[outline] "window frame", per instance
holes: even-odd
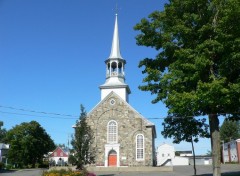
[[[118,123],[114,120],[110,120],[107,125],[107,143],[114,144],[118,143]],[[115,127],[116,132],[114,133],[110,133],[110,128],[109,130],[110,124],[111,123],[113,122],[116,124],[114,125]],[[115,140],[111,140],[110,139],[110,134],[112,134],[112,138],[114,139],[115,136]]]
[[[136,137],[136,160],[139,161],[143,161],[145,157],[144,158],[145,154],[145,149],[144,151],[145,146],[144,148],[145,144],[144,135],[142,134],[137,134]],[[139,146],[138,143],[139,142],[138,137],[141,136],[142,138],[142,147],[137,147]],[[142,151],[141,152],[142,157],[139,157],[138,155],[138,151]]]

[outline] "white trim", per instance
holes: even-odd
[[[135,148],[136,152],[136,161],[143,161],[145,157],[145,152],[144,147],[145,149],[144,135],[142,134],[137,134],[135,139],[136,141],[136,150]],[[138,148],[137,146],[138,142],[137,138],[139,137],[137,136],[142,136],[142,141],[143,139],[142,143],[143,147],[142,148]],[[143,151],[142,155],[143,153],[143,157],[142,158],[138,158],[137,154],[137,150],[140,149],[144,150]]]
[[[117,166],[115,167],[119,167],[120,165],[120,157],[119,150],[120,144],[105,144],[105,160],[104,164],[106,164],[103,166],[108,167],[108,155],[111,150],[115,150],[117,153]]]
[[[114,143],[118,143],[118,123],[114,120],[110,120],[107,125],[107,143],[114,144]],[[113,122],[116,124],[116,135],[115,133],[116,137],[116,141],[109,141],[109,125],[112,121]]]

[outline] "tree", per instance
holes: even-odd
[[[234,140],[240,138],[240,124],[235,121],[230,120],[226,119],[225,119],[221,127],[220,128],[220,137],[221,141],[228,142],[232,140]]]
[[[76,157],[70,154],[68,158],[68,162],[69,164],[76,165],[77,162]]]
[[[191,142],[193,154],[194,167],[193,165],[194,171],[194,175],[196,175],[195,155],[195,152],[193,142],[197,142],[199,141],[199,137],[211,137],[209,136],[208,125],[204,122],[206,122],[206,119],[204,118],[200,120],[201,119],[195,119],[192,117],[181,118],[169,116],[170,117],[165,118],[163,124],[164,128],[162,132],[161,132],[164,137],[167,138],[167,137],[172,138],[173,136],[173,143],[179,144],[181,141]]]
[[[93,143],[93,138],[92,131],[90,127],[87,123],[86,118],[87,118],[87,114],[83,105],[81,105],[80,108],[81,111],[79,120],[77,121],[76,122],[75,133],[71,142],[72,145],[74,150],[75,150],[75,155],[77,162],[76,160],[77,169],[81,169],[80,170],[84,169],[84,165],[86,164],[90,164],[94,162],[94,152],[92,148],[91,147],[92,141]]]
[[[5,143],[6,141],[6,134],[7,132],[5,128],[3,128],[1,127],[5,124],[1,121],[0,122],[0,143]]]
[[[55,148],[54,142],[53,141],[43,128],[41,127],[39,123],[35,121],[32,121],[28,123],[24,122],[19,125],[17,125],[7,132],[7,133],[6,137],[11,147],[10,148],[8,154],[9,159],[11,163],[16,164],[20,167],[31,165],[32,165],[33,168],[37,162],[41,163],[44,155],[51,151]]]
[[[208,115],[209,120],[213,158],[213,176],[220,176],[220,148],[219,125],[219,115],[226,114],[233,116],[239,114],[240,110],[239,106],[240,102],[240,22],[240,0],[201,0],[197,1],[189,0],[170,0],[168,5],[167,3],[163,12],[156,11],[149,15],[149,19],[143,18],[140,23],[135,26],[135,30],[139,30],[140,34],[136,38],[137,44],[154,48],[159,52],[155,58],[146,58],[140,61],[139,66],[144,68],[142,73],[147,75],[143,80],[144,84],[139,87],[142,91],[149,91],[153,94],[156,94],[156,98],[151,102],[156,103],[163,100],[169,110],[169,114],[176,114],[190,116],[201,116]]]

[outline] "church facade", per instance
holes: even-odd
[[[87,123],[91,128],[93,133],[94,139],[92,146],[95,150],[95,162],[96,166],[112,167],[129,166],[152,166],[156,162],[155,151],[155,142],[156,134],[155,125],[145,118],[128,103],[128,97],[131,92],[129,87],[125,82],[125,66],[126,62],[121,55],[120,51],[118,29],[118,21],[116,13],[111,53],[109,57],[105,62],[106,66],[106,80],[104,84],[100,86],[101,94],[101,101],[87,114]]]

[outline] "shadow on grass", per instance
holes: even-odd
[[[100,176],[114,176],[116,174],[100,174],[102,175],[97,175]]]

